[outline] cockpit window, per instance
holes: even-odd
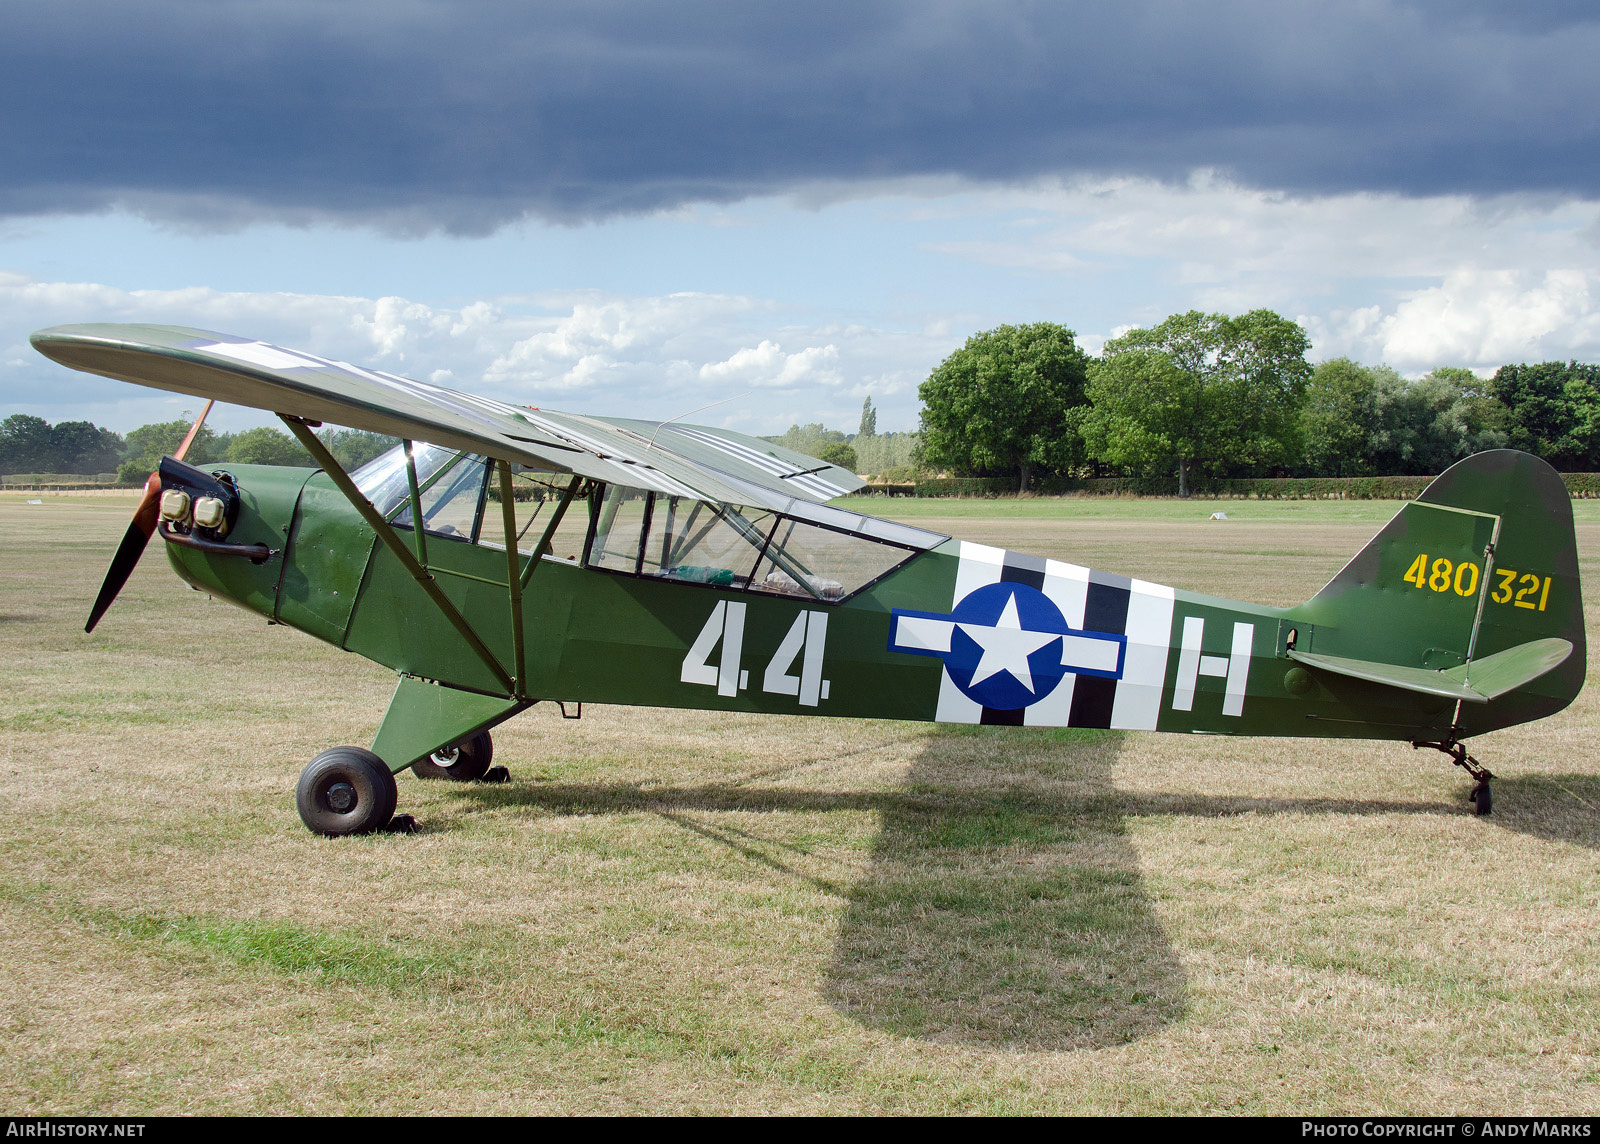
[[[616,573],[831,603],[842,602],[921,552],[946,541],[943,535],[810,502],[791,501],[783,511],[719,504],[632,488],[591,484],[587,495],[573,501],[552,536],[546,557],[576,562],[580,556],[588,567]],[[498,548],[504,546],[500,485],[485,457],[419,443],[414,447],[421,504],[428,533],[474,541]],[[511,476],[517,549],[531,554],[574,478],[515,465]],[[396,528],[413,527],[404,451],[397,447],[355,472],[356,485]],[[483,526],[485,504],[492,505],[493,518]]]
[[[351,479],[382,516],[387,518],[409,495],[404,446],[396,446],[355,471]],[[453,462],[462,455],[459,451],[416,442],[413,448],[419,484],[425,484],[444,466]]]
[[[484,457],[420,443],[412,446],[426,531],[434,535],[475,540],[477,523],[480,518],[487,464]],[[404,449],[397,446],[352,474],[357,487],[395,527],[409,529],[413,526]]]
[[[459,539],[475,540],[482,508],[486,473],[488,467],[486,458],[474,455],[461,455],[458,461],[441,469],[425,487],[419,472],[420,501],[426,532]],[[407,501],[391,521],[396,528],[413,528],[412,510],[408,495]]]
[[[825,526],[760,509],[724,505],[613,486],[604,493],[587,559],[588,566],[614,572],[835,603],[870,584],[921,551],[945,538],[912,528],[904,536],[923,543],[900,543]],[[840,513],[841,518],[886,523]]]
[[[607,489],[600,505],[593,539],[588,556],[589,566],[630,573],[638,573],[645,514],[650,500],[650,493],[614,485]]]
[[[761,551],[777,520],[773,514],[759,510],[712,506],[698,500],[656,495],[641,568],[644,574],[679,580],[723,586],[747,587]]]
[[[517,547],[520,552],[531,554],[541,540],[574,478],[569,474],[530,469],[520,464],[512,464],[513,512]],[[588,498],[574,497],[552,533],[546,555],[574,563],[580,558],[586,540],[590,513]],[[497,475],[491,471],[488,487],[485,519],[479,530],[479,544],[504,550],[504,539],[501,491]]]
[[[750,587],[755,591],[786,595],[811,595],[830,603],[841,599],[892,570],[911,555],[905,548],[791,519],[783,519],[768,545]]]

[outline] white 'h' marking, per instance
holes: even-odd
[[[1185,617],[1181,641],[1178,673],[1174,688],[1172,708],[1179,711],[1192,711],[1199,675],[1226,679],[1222,714],[1235,717],[1242,715],[1250,663],[1254,624],[1236,622],[1233,626],[1231,653],[1228,657],[1205,655],[1201,652],[1205,622],[1200,616]]]

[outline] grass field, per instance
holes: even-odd
[[[291,803],[299,768],[326,745],[369,742],[394,682],[382,669],[187,590],[155,547],[93,637],[80,626],[134,502],[128,497],[0,497],[0,1107],[11,1113],[302,1112],[1189,1112],[1594,1113],[1600,1109],[1600,724],[1592,688],[1559,717],[1475,742],[1499,776],[1491,819],[1469,814],[1466,778],[1441,756],[1388,745],[987,729],[587,708],[580,723],[539,707],[494,733],[514,782],[494,788],[401,780],[401,807],[423,821],[423,834],[327,840],[306,833]],[[864,501],[862,507],[947,532],[1225,595],[1286,604],[1312,594],[1397,507],[1389,502]],[[1599,594],[1600,503],[1579,503],[1579,538],[1590,595]]]

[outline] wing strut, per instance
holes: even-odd
[[[515,685],[514,694],[520,694],[526,675],[522,601],[522,570],[519,564],[511,463],[500,459],[496,464],[498,471],[506,553],[509,601],[514,653]]]
[[[350,477],[311,430],[304,419],[279,413],[280,418],[377,534],[379,538],[433,601],[441,613],[462,636],[510,695],[517,695],[517,685],[445,594],[431,574],[418,563],[414,555],[356,486]],[[418,519],[415,523],[419,532],[421,523]]]
[[[403,445],[407,468],[408,488],[412,515],[414,544],[418,564],[426,568],[427,562],[425,543],[426,523],[421,505],[413,447],[411,439],[404,439]]]
[[[535,569],[550,548],[553,537],[575,495],[586,479],[580,476],[575,476],[564,492],[555,511],[545,528],[529,562],[521,576],[521,587],[526,587]]]

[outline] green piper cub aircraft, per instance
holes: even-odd
[[[298,810],[309,829],[329,836],[415,826],[396,811],[398,771],[458,780],[507,777],[492,761],[491,728],[541,700],[616,704],[988,724],[1396,740],[1440,749],[1472,775],[1475,812],[1490,812],[1492,775],[1466,753],[1468,737],[1557,713],[1576,697],[1585,679],[1584,627],[1571,503],[1560,477],[1540,459],[1507,449],[1472,455],[1438,477],[1306,604],[1284,609],[1240,603],[955,539],[828,505],[863,482],[815,459],[722,429],[521,408],[276,346],[185,327],[92,324],[54,327],[32,335],[37,350],[74,370],[276,412],[321,466],[316,470],[241,465],[205,470],[182,461],[200,423],[151,478],[85,628],[91,631],[125,582],[151,534],[159,531],[175,572],[194,587],[396,670],[400,681],[371,747],[335,746],[310,760],[297,787]],[[348,474],[312,432],[323,420],[404,438],[402,446]]]

